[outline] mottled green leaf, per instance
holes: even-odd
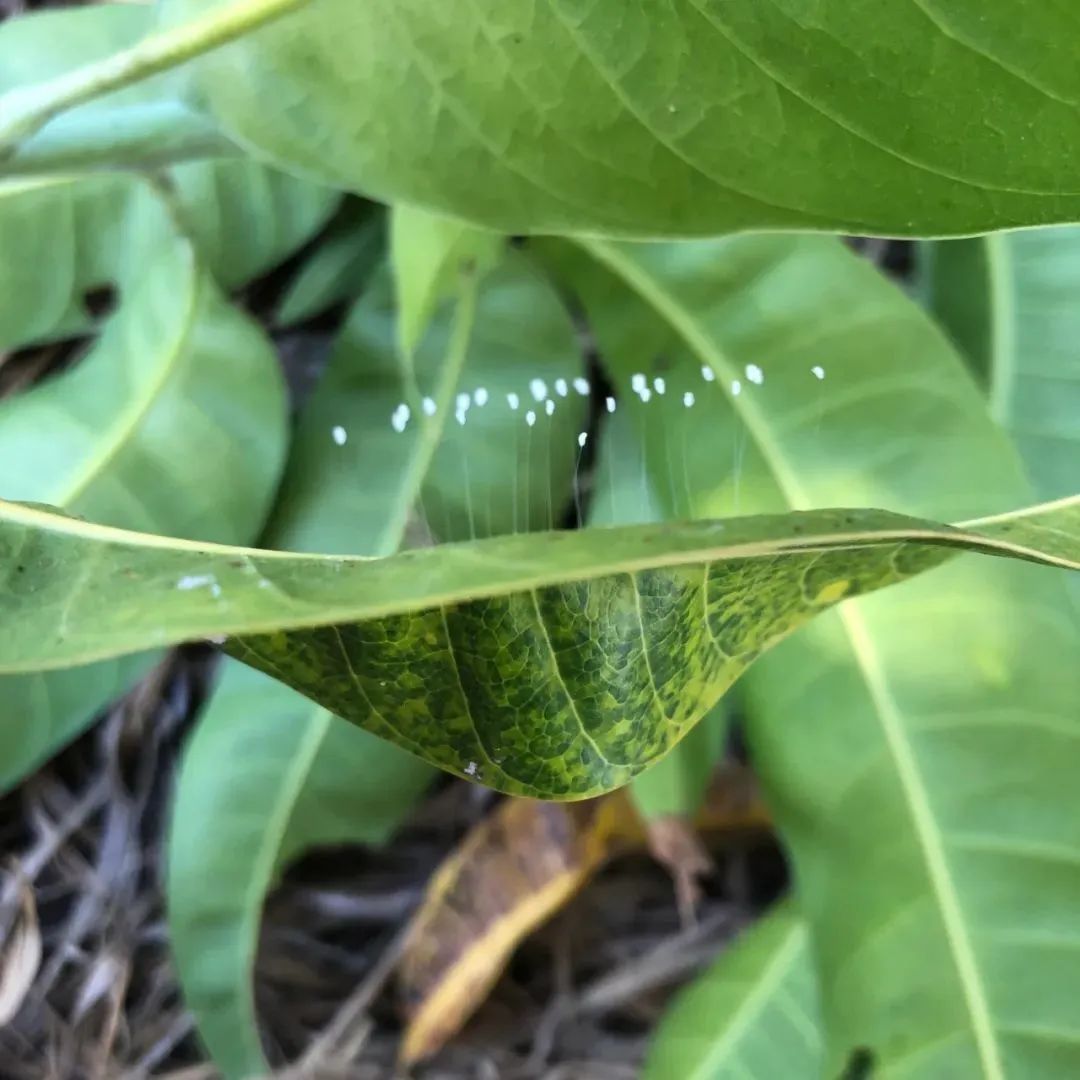
[[[723,699],[663,758],[634,779],[629,789],[635,807],[645,820],[652,821],[667,817],[690,817],[700,808],[712,777],[722,757],[728,729],[728,701]],[[609,415],[604,429],[596,475],[591,494],[589,522],[593,525],[626,524],[637,521],[662,521],[664,517],[664,496],[653,489],[644,470],[643,448],[629,413],[624,410]]]
[[[1080,84],[1072,44],[1080,25],[1072,6],[996,0],[979,3],[809,3],[805,0],[681,0],[600,4],[581,0],[485,0],[451,7],[424,0],[322,0],[198,62],[196,76],[212,112],[237,139],[288,167],[388,201],[426,205],[509,233],[582,231],[644,236],[703,235],[748,228],[819,228],[864,233],[945,235],[1080,218],[1080,175],[1072,148],[1080,142]],[[213,8],[223,0],[163,0],[165,23],[176,24]]]
[[[823,1075],[824,1043],[818,1016],[818,993],[809,951],[806,924],[796,912],[786,905],[773,911],[748,931],[680,995],[660,1023],[649,1052],[643,1074],[644,1080],[775,1080],[781,1076],[797,1080],[814,1080]]]
[[[75,368],[0,404],[0,491],[11,498],[59,505],[72,513],[119,526],[226,543],[250,542],[257,536],[269,507],[284,458],[286,438],[284,389],[274,352],[255,324],[225,302],[187,242],[171,237],[163,220],[143,219],[149,255],[118,313]],[[90,668],[6,677],[0,683],[4,715],[0,730],[0,787],[11,783],[84,726],[98,709],[148,669],[153,656],[106,660]]]
[[[856,1056],[884,1075],[986,1077],[1068,1075],[1077,1068],[1075,1019],[1064,1004],[1080,994],[1080,973],[1061,944],[1071,939],[1080,857],[1080,831],[1074,814],[1080,644],[1058,580],[1017,568],[960,563],[899,589],[840,608],[762,659],[744,683],[754,760],[796,864],[800,908],[811,925],[828,1037],[827,1076],[837,1076]],[[893,287],[836,243],[815,238],[747,237],[706,244],[631,246],[588,243],[593,256],[574,271],[605,362],[620,374],[664,371],[670,425],[660,424],[657,410],[630,405],[645,440],[654,487],[666,476],[672,514],[714,513],[734,503],[753,511],[852,499],[937,514],[982,512],[1025,497],[1019,460],[988,415],[977,388],[931,323]],[[674,405],[691,385],[702,394],[692,409]],[[700,365],[715,375],[706,396]]]
[[[332,711],[447,769],[513,793],[582,798],[623,784],[674,746],[761,651],[839,600],[888,585],[942,562],[951,550],[968,548],[1075,568],[1079,510],[1075,500],[1022,517],[1003,518],[966,531],[877,511],[843,511],[551,534],[540,543],[528,534],[411,551],[387,558],[360,560],[209,547],[108,529],[16,504],[0,503],[0,565],[5,579],[0,624],[0,672],[32,671],[125,653],[141,645],[234,634],[229,650],[295,686]]]

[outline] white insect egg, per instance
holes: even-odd
[[[535,378],[530,381],[529,387],[531,394],[536,402],[542,402],[547,396],[548,392],[546,383],[541,379]]]
[[[662,396],[666,393],[666,381],[663,377],[659,377],[654,378],[653,387],[657,395]]]
[[[578,444],[579,448],[584,448],[587,442],[588,436],[588,432],[581,432],[578,436]]]
[[[534,410],[529,410],[526,414],[525,418],[527,424],[530,428],[534,426],[536,422],[536,414]]]
[[[555,410],[555,403],[553,399],[548,399],[545,403],[545,411],[548,416],[552,416]]]
[[[436,402],[430,397],[424,397],[422,401],[422,410],[426,416],[431,417],[435,415],[437,410]]]
[[[559,377],[554,384],[556,394],[561,397],[567,397],[569,390],[569,386],[566,379]]]
[[[645,375],[641,373],[637,373],[631,376],[631,388],[633,392],[640,394],[647,389],[647,379]]]
[[[704,364],[701,369],[702,378],[707,382],[711,383],[715,381],[716,375],[712,368]]]
[[[652,392],[648,387],[645,387],[640,390],[639,396],[642,403],[647,403],[651,400]]]
[[[516,411],[520,405],[520,399],[518,393],[511,392],[506,394],[506,399],[509,407],[512,411]]]
[[[487,389],[483,387],[479,387],[475,392],[473,396],[473,400],[478,407],[483,407],[489,402],[489,393]]]
[[[398,433],[403,433],[407,423],[407,418],[399,411],[395,411],[391,418],[391,427]]]
[[[465,409],[458,409],[455,414],[455,418],[460,426],[464,426],[467,420],[467,414]]]
[[[696,399],[694,393],[691,391],[686,391],[683,396],[683,403],[686,408],[692,407],[695,403]]]
[[[732,396],[739,396],[742,390],[742,383],[737,378],[731,382],[731,392]]]
[[[576,392],[581,396],[588,396],[590,392],[590,386],[588,380],[580,376],[573,379],[573,386]]]
[[[465,411],[469,409],[471,405],[471,396],[467,393],[463,392],[458,394],[456,398],[456,407],[458,411]]]
[[[181,591],[189,591],[203,587],[216,585],[216,579],[211,575],[191,575],[180,578],[176,584],[176,588]]]
[[[757,364],[748,364],[745,368],[745,374],[747,379],[752,383],[759,386],[763,384],[765,380],[765,376],[763,370]]]
[[[824,380],[826,373],[825,369],[820,365],[816,365],[810,369],[812,373],[818,380]]]
[[[346,429],[342,425],[337,425],[332,428],[331,434],[334,442],[339,447],[346,445],[348,437]]]
[[[605,403],[606,409],[609,414],[613,414],[616,410],[616,401],[614,397],[608,396]]]

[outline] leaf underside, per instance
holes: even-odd
[[[203,636],[230,635],[230,652],[302,691],[330,710],[449,770],[511,793],[578,799],[620,786],[674,746],[760,653],[836,602],[894,584],[941,563],[956,549],[972,548],[1075,568],[1079,513],[1075,499],[964,531],[878,511],[824,511],[699,523],[548,534],[543,545],[526,535],[412,551],[382,560],[309,557],[190,545],[95,526],[7,503],[0,518],[0,567],[5,568],[5,612],[0,627],[0,670],[35,670]]]

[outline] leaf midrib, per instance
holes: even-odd
[[[186,268],[189,274],[188,302],[172,345],[155,375],[119,415],[97,450],[69,483],[68,489],[55,500],[58,506],[70,508],[105,470],[127,444],[133,435],[155,406],[185,354],[196,319],[196,313],[206,285],[205,278],[195,272],[193,252],[189,248],[185,254]]]
[[[901,712],[889,687],[863,615],[856,605],[840,604],[837,610],[877,713],[894,761],[926,866],[965,999],[977,1052],[986,1080],[1004,1080],[1004,1071],[983,983],[949,868],[944,845],[914,753],[904,731]],[[692,314],[608,241],[575,237],[575,242],[624,282],[672,326],[694,353],[714,371],[733,411],[742,418],[789,504],[795,509],[809,509],[813,504],[776,442],[764,414],[748,396],[730,394],[731,381],[739,374],[729,359],[699,327]]]

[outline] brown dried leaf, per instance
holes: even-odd
[[[19,870],[19,911],[0,946],[0,1027],[14,1020],[31,988],[40,966],[42,957],[42,942],[32,887]]]
[[[691,825],[669,819],[658,827],[663,836],[679,838],[680,844],[665,845],[647,830],[624,792],[580,803],[552,803],[512,798],[503,802],[470,832],[434,875],[408,933],[398,974],[408,1020],[399,1060],[406,1066],[431,1056],[455,1035],[485,999],[520,942],[562,908],[591,878],[606,860],[621,851],[655,847],[655,854],[692,888],[704,852]],[[768,817],[748,773],[741,769],[724,769],[713,784],[696,825],[704,831],[742,831],[768,827]]]

